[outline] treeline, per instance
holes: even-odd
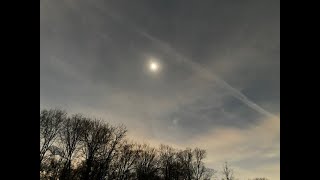
[[[209,180],[218,172],[206,167],[203,161],[206,156],[206,151],[198,148],[192,149],[188,148],[183,150],[175,149],[166,145],[161,145],[158,149],[145,144],[141,144],[130,142],[126,139],[127,128],[122,125],[114,126],[104,122],[86,117],[79,114],[68,116],[66,112],[58,109],[53,109],[49,110],[40,110],[40,179],[65,180]],[[223,179],[228,180],[234,180],[233,172],[226,163],[222,171]]]

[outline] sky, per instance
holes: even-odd
[[[239,179],[246,179],[256,177],[266,177],[273,180],[280,180],[280,0],[244,0],[240,1],[226,0],[204,0],[200,1],[190,0],[123,0],[119,1],[103,0],[40,0],[40,108],[61,108],[70,113],[79,113],[104,120],[112,124],[124,123],[129,130],[128,137],[140,142],[146,142],[156,146],[162,143],[178,148],[199,147],[207,150],[206,165],[220,171],[224,162],[228,161]],[[153,73],[149,67],[151,61],[156,62],[160,68]]]

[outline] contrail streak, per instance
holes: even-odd
[[[198,64],[179,53],[167,43],[152,36],[138,27],[131,23],[126,22],[119,16],[114,14],[110,14],[110,12],[109,11],[108,15],[118,22],[124,23],[131,28],[136,32],[147,39],[151,41],[155,44],[157,45],[163,50],[174,55],[176,57],[175,61],[182,62],[194,69],[209,80],[210,80],[217,83],[224,88],[230,92],[232,96],[243,102],[246,105],[259,113],[260,113],[268,117],[276,118],[279,119],[279,117],[274,114],[271,113],[261,107],[255,103],[243,94],[238,90],[234,88],[226,82],[210,71]]]

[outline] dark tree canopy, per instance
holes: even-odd
[[[49,110],[40,110],[40,175],[41,179],[78,180],[210,180],[218,172],[205,166],[204,160],[206,156],[206,151],[198,148],[193,149],[187,148],[183,150],[173,148],[167,145],[162,145],[158,148],[152,147],[147,144],[140,144],[128,141],[126,138],[127,128],[123,125],[114,126],[106,122],[89,118],[79,114],[68,116],[65,111],[54,109]],[[222,171],[224,180],[234,180],[233,171],[226,163]],[[262,178],[257,178],[254,180],[267,180]]]

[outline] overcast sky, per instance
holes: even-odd
[[[274,180],[280,179],[280,18],[280,0],[243,0],[239,1],[229,0],[119,0],[115,1],[105,0],[40,0],[40,108],[62,108],[71,113],[80,113],[102,119],[113,124],[124,123],[129,129],[128,136],[135,140],[156,145],[162,143],[182,148],[198,146],[207,150],[207,166],[220,170],[225,160],[235,169],[235,175],[240,178],[252,178],[256,176],[264,176]],[[150,60],[156,61],[161,68],[156,72],[151,72],[148,67]]]

